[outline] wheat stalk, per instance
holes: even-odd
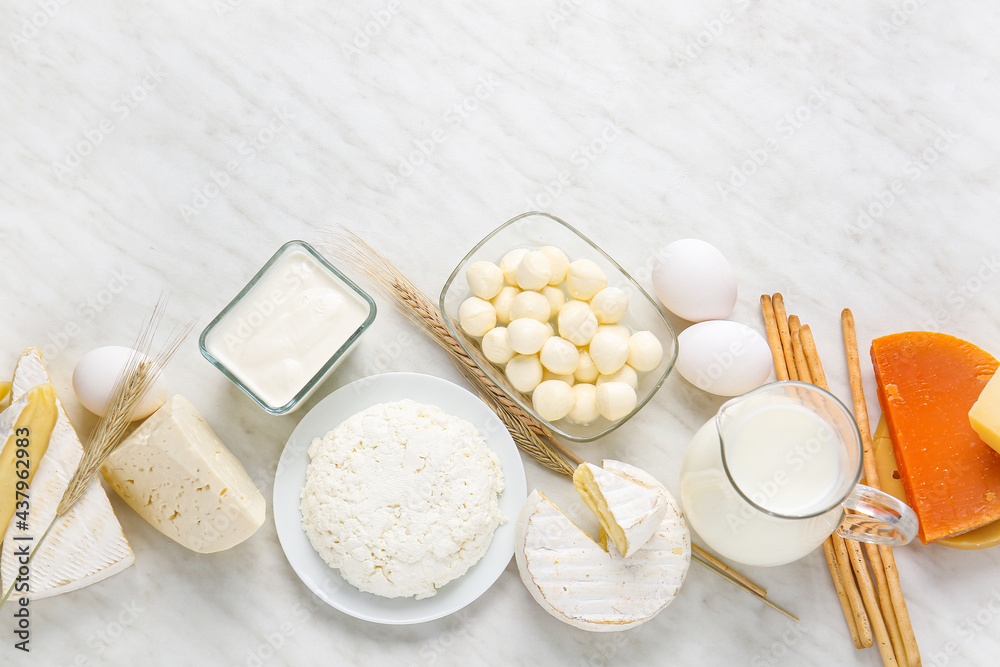
[[[157,302],[132,347],[124,367],[117,378],[113,389],[111,405],[96,427],[88,447],[58,506],[57,517],[65,514],[82,495],[109,456],[120,446],[135,409],[158,378],[164,367],[194,326],[194,321],[189,322],[174,333],[155,355],[151,357],[153,336],[162,317],[163,298]]]
[[[357,235],[344,229],[331,232],[329,241],[318,244],[322,249],[356,270],[378,291],[434,341],[450,354],[454,363],[476,391],[506,425],[518,447],[528,455],[549,469],[571,477],[575,468],[568,460],[579,466],[583,460],[556,441],[548,429],[520,407],[481,368],[449,330],[439,310],[426,296],[387,259]]]

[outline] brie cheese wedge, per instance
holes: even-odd
[[[667,500],[659,484],[652,486],[628,477],[619,470],[614,468],[614,464],[628,468],[634,468],[620,462],[604,461],[604,469],[586,462],[578,467],[573,476],[575,487],[585,502],[598,517],[602,529],[613,541],[619,552],[627,558],[641,548],[657,529],[668,510]],[[608,469],[609,462],[613,466]]]
[[[15,553],[17,547],[27,544],[33,550],[51,524],[52,530],[29,564],[29,598],[38,599],[72,591],[102,580],[132,565],[135,558],[100,481],[95,477],[78,501],[61,517],[56,517],[57,507],[85,452],[63,406],[57,396],[58,413],[47,450],[29,487],[30,505],[27,530],[19,529],[17,519],[7,527],[0,556],[0,580],[5,592],[17,575],[20,563]],[[11,397],[14,402],[34,386],[50,382],[38,349],[28,348],[18,360],[13,379]]]
[[[522,581],[536,601],[553,616],[575,627],[590,631],[617,631],[632,628],[648,621],[674,600],[687,574],[691,556],[689,532],[676,501],[664,491],[667,502],[667,512],[648,541],[628,558],[621,555],[613,543],[608,544],[606,551],[542,494],[536,490],[532,492],[522,510],[515,529],[515,555]]]

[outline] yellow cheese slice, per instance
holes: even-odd
[[[55,393],[51,384],[45,383],[31,388],[26,394],[4,411],[0,419],[0,438],[7,436],[5,445],[0,453],[0,529],[5,531],[16,511],[30,507],[28,496],[29,486],[46,452],[58,414],[55,401]]]
[[[1000,372],[997,372],[986,385],[976,402],[970,410],[969,417],[972,427],[982,439],[986,443],[995,450],[1000,452]]]
[[[906,498],[903,484],[900,478],[886,421],[883,415],[873,437],[875,454],[879,480],[882,490],[906,503]],[[973,550],[990,547],[1000,544],[1000,520],[959,535],[940,539],[933,543],[959,549]]]

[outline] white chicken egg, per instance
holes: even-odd
[[[675,368],[686,380],[704,391],[723,396],[735,396],[743,394],[763,384],[769,377],[773,362],[768,343],[757,331],[741,323],[725,320],[718,320],[698,323],[686,328],[678,337],[678,354]]]
[[[737,281],[732,267],[720,251],[712,245],[699,239],[683,239],[671,243],[659,251],[652,273],[652,280],[655,293],[662,304],[676,315],[688,321],[699,322],[726,318],[732,311],[737,300]]]
[[[105,415],[110,406],[116,381],[133,353],[132,349],[122,346],[103,346],[92,350],[83,356],[76,365],[72,378],[73,389],[81,404],[89,411],[101,417]],[[167,392],[165,383],[160,376],[147,391],[142,401],[138,403],[132,415],[133,420],[145,419],[165,402]],[[141,360],[149,359],[144,355],[140,355]]]

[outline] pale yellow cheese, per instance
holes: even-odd
[[[975,404],[970,408],[969,417],[972,426],[982,440],[995,450],[1000,452],[1000,371],[998,371],[986,385]]]
[[[178,394],[170,399],[129,436],[108,459],[101,471],[108,483],[130,506],[160,532],[188,548],[201,553],[212,553],[230,548],[250,537],[264,523],[265,501],[242,465],[216,435],[190,402]]]

